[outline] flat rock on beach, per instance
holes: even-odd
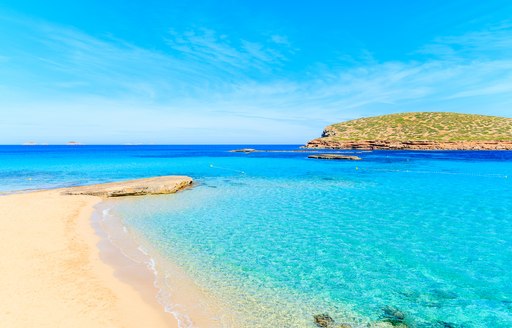
[[[149,178],[101,184],[75,187],[64,189],[61,194],[68,195],[87,195],[103,197],[141,196],[144,195],[169,194],[176,192],[191,185],[193,181],[192,178],[185,176],[161,176],[159,177]]]

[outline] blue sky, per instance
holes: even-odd
[[[263,143],[304,143],[320,134],[324,126],[341,121],[366,116],[408,111],[451,111],[512,117],[512,1],[320,1],[117,1],[42,1],[0,0],[0,144],[17,144],[30,141],[45,143],[63,143],[73,140],[91,144],[156,143],[160,144]]]

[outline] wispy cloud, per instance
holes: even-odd
[[[190,61],[204,63],[212,65],[219,69],[228,71],[233,74],[240,75],[240,71],[245,72],[256,69],[261,70],[270,71],[286,57],[276,49],[267,46],[260,43],[246,40],[232,40],[226,35],[219,35],[215,31],[207,29],[200,29],[196,31],[192,30],[181,33],[172,30],[166,40],[169,46],[178,52],[177,55]]]
[[[503,58],[512,56],[512,24],[508,23],[501,24],[492,26],[485,30],[467,33],[460,35],[441,36],[419,49],[417,53],[435,56],[446,60],[451,59],[481,59],[485,58],[489,60],[496,59],[497,56]]]
[[[94,37],[75,29],[42,22],[25,20],[11,23],[20,25],[31,33],[16,36],[20,41],[2,49],[0,87],[2,108],[14,109],[24,114],[10,116],[4,123],[17,126],[26,119],[28,113],[48,125],[67,120],[92,124],[94,120],[87,118],[91,113],[117,121],[119,131],[134,131],[141,136],[145,133],[168,133],[170,138],[161,142],[172,142],[178,131],[210,128],[211,136],[202,136],[202,142],[212,142],[213,131],[231,137],[236,134],[223,133],[236,127],[244,136],[238,136],[239,142],[269,142],[281,140],[285,142],[302,142],[317,135],[327,123],[368,115],[415,110],[442,110],[472,112],[482,112],[482,102],[492,114],[510,115],[512,84],[512,29],[508,26],[456,36],[440,37],[420,49],[408,61],[379,62],[363,48],[366,60],[352,62],[352,66],[334,69],[312,61],[301,78],[291,78],[280,67],[293,59],[288,37],[275,34],[266,42],[238,39],[207,29],[170,32],[166,37],[168,51],[148,49],[109,37]],[[99,123],[99,134],[108,127]],[[125,117],[118,118],[121,111]]]
[[[273,35],[270,36],[271,41],[277,44],[285,45],[290,46],[291,44],[287,37],[283,35],[275,34]]]

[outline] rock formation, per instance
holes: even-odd
[[[309,155],[308,158],[318,159],[331,160],[361,160],[361,158],[357,156],[352,156],[337,154],[317,154],[313,155]]]
[[[251,153],[256,151],[256,149],[248,148],[242,148],[244,149],[240,149],[230,150],[229,152],[246,153]]]
[[[73,187],[64,189],[62,193],[66,195],[89,195],[103,197],[139,196],[144,195],[169,194],[174,193],[191,185],[193,181],[190,177],[182,176],[161,176],[159,177],[133,180],[84,186]]]

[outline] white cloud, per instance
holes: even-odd
[[[467,59],[484,58],[491,60],[497,57],[503,58],[512,56],[512,25],[508,24],[500,24],[481,31],[467,33],[462,35],[438,37],[432,42],[419,49],[417,53],[435,56],[445,59],[458,59],[463,58]]]
[[[245,72],[252,69],[269,71],[285,57],[278,50],[266,47],[260,43],[246,40],[231,40],[227,35],[219,35],[214,31],[207,29],[201,29],[196,31],[191,30],[184,33],[178,33],[172,30],[167,40],[168,45],[173,49],[177,51],[179,56],[184,56],[190,62],[199,62],[216,67],[217,69],[226,71],[232,74],[240,75],[240,71]]]

